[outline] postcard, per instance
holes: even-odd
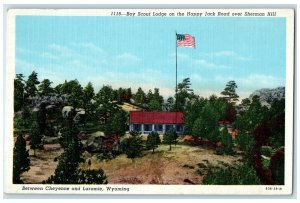
[[[124,194],[241,195],[292,195],[293,175],[294,51],[294,9],[173,9],[9,9],[7,13],[5,87],[5,145],[5,181],[4,188],[6,193],[41,194]]]

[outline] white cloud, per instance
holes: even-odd
[[[53,54],[48,52],[42,52],[41,54],[40,52],[40,57],[52,60],[58,60],[59,58],[59,56]]]
[[[201,59],[195,59],[197,60],[193,60],[193,63],[197,65],[200,65],[202,67],[212,69],[222,69],[231,68],[229,67],[224,65],[212,63],[213,62],[208,62],[207,60]]]
[[[224,51],[220,51],[211,53],[212,56],[217,57],[230,57],[237,60],[245,61],[249,61],[252,60],[248,57],[243,56],[233,51],[230,51],[226,50]]]
[[[101,48],[92,43],[83,43],[79,45],[82,47],[88,49],[93,52],[99,53],[102,54],[104,53],[104,50]]]
[[[201,57],[210,58],[208,59],[217,58],[226,58],[224,57],[230,58],[241,61],[251,61],[251,58],[249,57],[244,56],[234,51],[226,50],[221,50],[223,51],[209,52],[210,53],[201,52],[200,55]]]
[[[203,80],[203,76],[202,78],[199,74],[194,74],[196,73],[192,74],[190,78],[192,81],[197,81],[195,82],[202,81]]]
[[[186,60],[190,59],[190,56],[186,54],[182,53],[177,53],[177,58],[182,60]],[[170,53],[170,56],[172,59],[176,57],[176,53],[172,53],[171,55]]]
[[[238,81],[245,86],[259,86],[263,88],[267,88],[281,86],[285,84],[285,79],[276,77],[271,75],[266,75],[252,74],[254,75],[249,75],[249,76],[245,78],[242,78]]]
[[[116,56],[117,57],[115,57],[117,61],[121,63],[125,63],[126,65],[126,63],[133,64],[138,63],[141,59],[137,56],[131,53],[125,52],[121,54]]]

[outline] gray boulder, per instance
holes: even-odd
[[[64,106],[62,110],[62,114],[63,118],[67,118],[74,109],[72,106]]]
[[[268,107],[269,109],[271,106],[271,104],[275,99],[280,100],[285,98],[285,87],[280,87],[272,89],[265,88],[258,90],[257,90],[250,95],[249,98],[251,100],[252,100],[254,96],[259,96],[261,104]]]
[[[105,136],[103,132],[99,131],[96,132],[92,134],[91,135],[87,140],[82,140],[81,142],[84,148],[91,152],[96,152],[101,150],[101,145],[102,147],[103,140]]]

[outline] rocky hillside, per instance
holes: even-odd
[[[285,87],[278,87],[274,89],[262,88],[264,89],[257,90],[250,95],[249,98],[251,101],[253,97],[257,95],[258,96],[260,97],[260,102],[261,100],[262,105],[264,105],[268,107],[270,107],[271,104],[274,99],[278,99],[279,100],[283,98],[285,98]]]

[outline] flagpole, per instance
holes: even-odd
[[[175,43],[176,47],[175,45],[176,49],[176,79],[175,84],[176,82],[175,87],[175,105],[176,111],[178,111],[177,100],[177,31],[175,31],[175,36],[176,38]]]

